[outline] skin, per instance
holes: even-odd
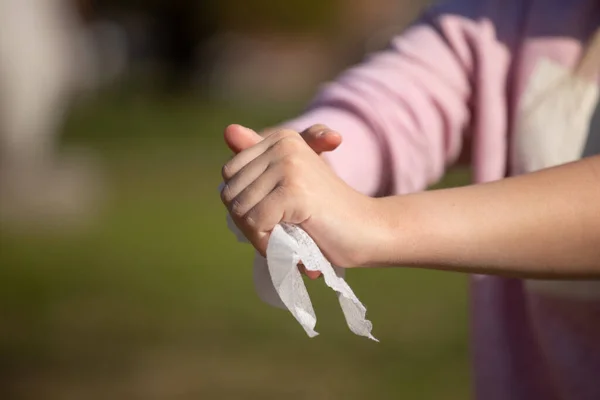
[[[239,125],[232,125],[225,130],[225,140],[236,154],[223,168],[223,177],[226,184],[221,195],[235,222],[258,251],[264,255],[270,232],[277,223],[285,222],[299,225],[312,237],[330,261],[340,267],[383,266],[411,266],[477,274],[487,274],[534,279],[600,279],[600,157],[593,157],[547,170],[486,184],[400,196],[373,198],[358,193],[337,177],[317,152],[334,150],[341,142],[341,136],[321,126],[300,134],[289,130],[273,130],[261,136]],[[325,131],[326,139],[314,132],[318,130]]]
[[[322,124],[312,126],[300,133],[300,136],[313,151],[320,155],[327,152],[335,150],[341,143],[342,139],[341,135]],[[252,146],[263,140],[263,138],[268,136],[281,129],[276,127],[265,129],[259,135],[251,130],[247,129],[240,136],[237,132],[244,128],[234,125],[225,130],[225,140],[230,149],[236,154],[240,152],[244,149]],[[303,265],[299,265],[300,272],[304,274],[310,279],[316,279],[321,276],[320,272],[306,270]]]

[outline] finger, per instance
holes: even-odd
[[[239,153],[224,165],[222,169],[222,175],[225,182],[226,182],[232,178],[243,168],[252,161],[264,153],[270,148],[279,142],[289,139],[297,138],[298,142],[302,140],[296,132],[289,130],[281,130],[274,133],[260,141],[253,146],[245,149]],[[232,132],[229,132],[232,136],[231,140],[236,141],[235,136],[237,135],[248,136],[249,134],[235,128]]]
[[[250,242],[262,255],[266,255],[266,250],[270,233],[276,225],[285,220],[285,210],[293,209],[294,196],[283,196],[284,187],[279,183],[265,197],[242,217],[234,217],[234,220]],[[287,222],[294,223],[292,220]]]
[[[237,153],[222,167],[222,175],[225,181],[231,179],[237,172],[263,152],[261,147],[256,146],[264,140],[257,133],[250,129],[236,124],[228,126],[225,130],[224,135],[225,141],[230,149]]]
[[[314,280],[319,278],[323,276],[322,275],[321,272],[317,271],[311,271],[307,270],[305,266],[301,263],[299,264],[298,265],[298,269],[300,273],[308,277],[309,279]]]
[[[222,176],[225,182],[227,182],[253,161],[266,152],[270,148],[271,143],[264,140],[255,145],[242,151],[228,161],[222,168]]]
[[[322,277],[322,274],[318,271],[308,271],[307,270],[306,275],[309,279],[314,280],[318,279]]]
[[[342,138],[340,134],[324,125],[314,125],[301,133],[301,135],[308,145],[318,154],[335,150],[342,143]]]
[[[266,171],[270,164],[270,161],[268,157],[263,157],[259,156],[247,164],[223,185],[221,192],[221,198],[224,204],[227,206],[244,190],[249,186]]]
[[[243,218],[247,214],[269,195],[279,183],[281,178],[281,172],[276,168],[266,168],[266,171],[259,176],[247,186],[243,188],[239,193],[228,202],[226,203],[233,218]]]
[[[317,271],[313,271],[307,270],[306,269],[305,274],[309,279],[314,280],[319,279],[317,278],[321,277],[321,272]]]
[[[261,136],[253,130],[236,124],[234,124],[227,127],[224,132],[224,138],[229,148],[236,154],[240,153],[242,151],[255,145],[264,139]]]
[[[298,270],[301,274],[306,275],[306,269],[302,263],[301,263],[297,265]]]

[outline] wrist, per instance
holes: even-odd
[[[381,266],[414,266],[427,265],[436,261],[439,248],[443,241],[444,231],[437,224],[436,220],[427,210],[420,200],[419,195],[407,195],[373,199],[375,203],[374,208],[376,215],[376,236],[377,241],[370,252],[368,265]]]

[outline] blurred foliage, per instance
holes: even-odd
[[[379,344],[354,336],[348,331],[335,298],[320,281],[308,284],[319,319],[317,329],[323,335],[309,340],[290,314],[261,303],[254,293],[251,272],[252,248],[238,243],[224,225],[225,213],[217,193],[222,163],[230,157],[220,135],[224,126],[235,122],[258,128],[275,123],[299,110],[296,105],[256,105],[249,107],[212,103],[194,98],[163,99],[140,93],[110,93],[78,109],[67,125],[65,143],[91,146],[104,160],[111,194],[97,224],[84,234],[13,234],[0,230],[0,398],[25,400],[84,399],[140,400],[167,399],[193,400],[250,399],[428,399],[463,400],[468,397],[467,318],[466,276],[458,274],[408,269],[357,270],[349,273],[349,282],[368,309]],[[454,185],[466,182],[465,171],[453,171],[443,184]]]
[[[95,4],[90,7],[102,12],[122,12],[126,10],[149,13],[156,15],[176,12],[186,14],[190,21],[197,21],[197,23],[214,25],[223,30],[240,31],[246,33],[277,32],[283,34],[322,33],[331,31],[334,27],[340,4],[339,0],[289,0],[283,1],[261,0],[162,0],[96,0]]]
[[[228,28],[245,32],[262,33],[278,32],[282,34],[325,33],[335,29],[336,16],[340,2],[336,0],[289,0],[283,1],[261,0],[220,0],[219,5],[219,12],[224,25]]]

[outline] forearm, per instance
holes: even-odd
[[[413,195],[380,199],[381,218],[386,238],[378,249],[379,255],[373,257],[374,264],[409,265],[473,273],[485,273],[532,278],[600,278],[600,157],[593,157],[582,161],[535,173],[491,183],[460,188],[427,192]]]

